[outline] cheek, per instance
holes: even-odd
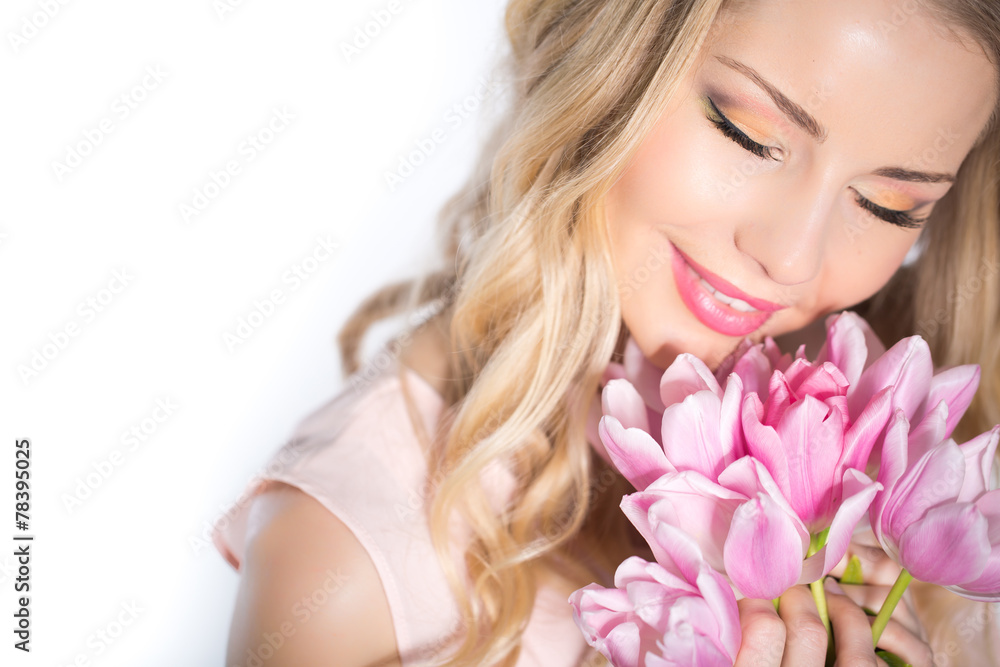
[[[908,232],[890,227],[885,223],[876,221],[875,225],[882,225],[865,244],[848,245],[832,263],[825,284],[825,306],[840,309],[862,302],[877,292],[888,282],[901,265],[908,251],[918,236],[918,232]]]
[[[630,165],[609,193],[607,206],[608,224],[625,266],[647,256],[651,244],[663,242],[662,232],[681,229],[695,242],[714,236],[721,222],[731,218],[723,209],[721,170],[718,147],[712,144],[705,128],[699,126],[696,119],[676,114],[658,125],[637,152]]]

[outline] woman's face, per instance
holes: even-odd
[[[995,101],[995,70],[978,46],[958,38],[923,13],[905,13],[910,4],[867,0],[814,1],[760,0],[731,18],[722,18],[696,67],[607,197],[605,206],[625,324],[646,356],[663,369],[681,352],[695,353],[713,368],[747,335],[755,342],[799,330],[825,315],[858,304],[879,290],[899,267],[922,230],[919,222],[950,189],[955,174],[990,115]]]

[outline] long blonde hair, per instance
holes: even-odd
[[[594,455],[584,435],[585,417],[605,368],[625,334],[600,202],[667,105],[696,58],[720,12],[737,3],[725,0],[510,0],[505,20],[511,50],[507,68],[514,94],[508,112],[485,147],[476,173],[441,212],[446,269],[384,288],[362,303],[338,334],[345,376],[356,371],[361,340],[374,321],[433,305],[428,321],[448,329],[450,344],[445,417],[430,449],[429,476],[436,481],[428,514],[431,533],[464,622],[465,637],[446,665],[514,665],[519,641],[533,605],[542,565],[559,561],[561,573],[579,586],[604,578],[635,547],[616,503],[629,487]],[[995,265],[1000,252],[999,133],[993,120],[962,166],[957,183],[926,224],[926,247],[916,264],[902,267],[879,293],[856,307],[888,344],[916,332],[926,337],[939,364],[979,363],[982,367],[981,389],[955,433],[960,442],[1000,422],[1000,282]],[[933,6],[949,24],[975,37],[995,65],[1000,61],[1000,15],[990,0],[966,0]],[[504,462],[514,474],[515,488],[506,507],[495,508],[479,480],[494,462]],[[452,559],[448,524],[456,513],[469,525],[471,538],[461,564]]]

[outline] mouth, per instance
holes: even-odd
[[[679,293],[686,306],[701,322],[716,332],[730,336],[746,336],[762,326],[772,314],[785,306],[749,296],[726,281],[698,265],[683,254],[671,243],[673,253],[672,268]]]

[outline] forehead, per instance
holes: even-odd
[[[874,159],[906,160],[908,155],[918,155],[942,136],[954,137],[941,153],[942,165],[956,170],[988,119],[996,102],[996,70],[975,41],[944,26],[914,2],[889,2],[885,0],[760,0],[741,3],[720,17],[705,48],[699,73],[715,81],[724,80],[742,86],[750,82],[716,57],[721,56],[747,64],[812,115],[829,131],[830,142],[871,149]]]

